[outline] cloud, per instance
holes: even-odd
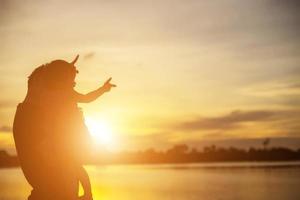
[[[288,96],[287,95],[291,96],[295,96],[300,95],[300,83],[298,80],[280,81],[276,80],[278,81],[261,82],[246,88],[242,89],[242,93],[246,95],[258,96],[265,97]]]
[[[270,105],[293,109],[300,109],[300,84],[299,79],[300,75],[298,71],[296,71],[293,74],[297,77],[287,77],[282,79],[267,81],[262,81],[255,83],[250,84],[247,86],[238,89],[240,94],[246,98],[254,100],[257,104]]]
[[[83,56],[84,61],[85,60],[88,60],[93,58],[95,56],[95,52],[90,52],[86,54]]]
[[[0,132],[12,132],[12,127],[8,126],[1,126],[0,128]]]
[[[276,122],[286,120],[284,121],[289,121],[296,120],[296,122],[300,122],[300,110],[283,110],[273,111],[267,110],[245,111],[237,110],[225,115],[217,117],[210,117],[198,118],[194,120],[183,122],[175,126],[182,130],[192,131],[195,130],[226,130],[231,129],[240,128],[242,123],[251,122]]]

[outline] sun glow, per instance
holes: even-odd
[[[96,120],[92,118],[86,118],[85,121],[86,124],[90,133],[91,134],[96,145],[102,145],[106,148],[109,149],[113,148],[115,142],[114,139],[111,128],[109,125],[109,123],[103,120]]]

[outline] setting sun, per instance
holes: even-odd
[[[109,125],[109,123],[103,120],[98,120],[91,118],[86,118],[85,121],[90,133],[92,136],[96,145],[100,144],[104,146],[105,148],[110,149],[114,146],[114,142],[115,142],[113,137],[111,128]]]

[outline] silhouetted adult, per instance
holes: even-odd
[[[48,64],[36,68],[30,76],[28,82],[28,90],[24,101],[18,105],[15,117],[13,130],[16,147],[22,170],[27,180],[32,187],[31,194],[28,199],[33,200],[43,199],[44,200],[69,200],[78,199],[78,191],[79,181],[89,190],[90,186],[88,177],[82,165],[84,159],[90,154],[89,147],[91,142],[88,137],[85,141],[84,136],[89,135],[86,127],[84,123],[82,113],[77,107],[77,102],[91,102],[116,85],[110,84],[110,79],[100,88],[85,95],[78,93],[72,89],[75,85],[75,78],[77,71],[74,65],[78,57],[71,63],[61,60],[55,60]],[[91,199],[91,194],[88,190],[87,197]]]

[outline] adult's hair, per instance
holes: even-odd
[[[47,98],[45,95],[46,93],[51,91],[64,89],[64,88],[73,86],[75,77],[77,72],[76,68],[73,63],[69,63],[63,60],[55,60],[51,62],[40,66],[35,69],[28,78],[28,89],[25,101],[37,104],[43,103],[43,98]]]

